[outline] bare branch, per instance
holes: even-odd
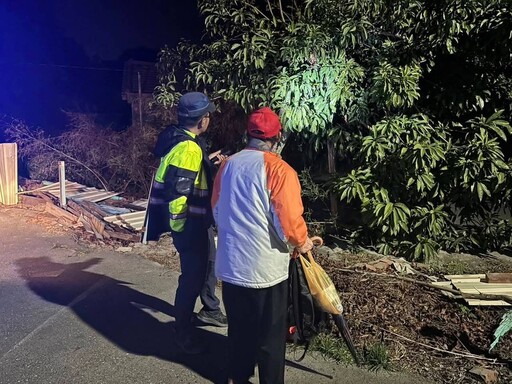
[[[277,2],[279,3],[279,7],[281,18],[284,24],[285,22],[286,24],[285,16],[284,18],[284,13],[282,3],[282,1],[280,0]]]

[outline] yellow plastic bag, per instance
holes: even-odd
[[[317,264],[310,251],[306,253],[308,254],[299,256],[304,273],[306,279],[312,296],[317,304],[323,311],[336,315],[341,314],[343,309],[340,298],[332,281],[330,278],[320,265]]]

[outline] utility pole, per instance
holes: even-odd
[[[142,97],[141,80],[141,76],[140,71],[137,72],[138,78],[138,86],[139,112],[139,121],[140,127],[142,130],[143,125],[142,110]]]

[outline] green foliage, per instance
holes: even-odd
[[[457,303],[457,306],[462,314],[465,316],[472,317],[476,317],[471,310],[471,308],[463,304],[459,303]]]
[[[494,250],[511,243],[512,228],[509,220],[501,215],[510,202],[512,188],[510,154],[505,145],[511,133],[512,86],[510,53],[512,49],[512,11],[508,0],[449,0],[441,3],[424,0],[397,1],[269,0],[264,2],[253,0],[201,0],[198,7],[205,20],[205,37],[202,44],[181,43],[161,51],[159,64],[161,85],[154,96],[161,105],[172,106],[184,90],[204,90],[217,100],[232,100],[247,112],[258,106],[268,105],[279,111],[284,127],[301,138],[296,140],[309,146],[302,153],[323,149],[329,139],[334,143],[343,162],[343,173],[332,186],[343,202],[360,210],[363,220],[360,240],[374,245],[383,253],[399,252],[413,259],[432,259],[440,248],[451,250]]]
[[[372,370],[378,370],[382,369],[389,370],[391,367],[391,361],[389,351],[386,345],[381,342],[378,342],[365,348],[364,352],[365,362]]]
[[[299,175],[299,179],[301,183],[302,191],[302,196],[307,198],[312,201],[320,200],[328,198],[328,191],[313,180],[311,174],[310,169],[304,169]]]
[[[369,135],[361,137],[361,166],[353,170],[346,176],[340,178],[335,187],[341,199],[350,202],[355,199],[359,201],[368,226],[374,229],[374,237],[381,239],[380,250],[384,252],[401,251],[413,259],[433,258],[441,246],[454,250],[473,248],[492,249],[510,241],[510,226],[507,221],[496,217],[503,205],[510,197],[510,170],[498,141],[502,134],[510,129],[510,125],[500,118],[500,112],[488,118],[471,119],[466,124],[439,125],[435,128],[424,115],[396,116],[382,120],[373,126]]]
[[[205,19],[206,34],[213,40],[209,43],[198,46],[183,42],[173,49],[164,48],[160,55],[161,86],[156,90],[156,100],[163,105],[172,105],[178,96],[176,75],[180,69],[185,68],[183,79],[184,89],[200,89],[211,93],[213,98],[221,97],[227,100],[234,100],[247,111],[259,106],[268,105],[279,111],[285,128],[291,131],[323,137],[336,133],[332,127],[335,115],[341,111],[350,116],[360,113],[358,87],[364,76],[364,69],[352,59],[347,58],[343,50],[337,48],[336,39],[328,33],[315,20],[316,15],[307,7],[300,9],[290,7],[286,10],[275,2],[269,2],[270,9],[259,9],[253,1],[224,0],[215,2],[199,1],[199,8]]]
[[[350,202],[355,199],[361,203],[361,209],[365,216],[367,225],[375,230],[376,237],[383,240],[379,250],[387,254],[396,246],[414,258],[433,257],[439,248],[437,240],[441,238],[446,227],[448,214],[443,202],[444,193],[434,175],[446,163],[445,154],[451,146],[447,138],[447,131],[442,127],[433,127],[426,116],[414,115],[408,118],[404,116],[396,116],[382,120],[373,126],[370,134],[361,138],[361,166],[353,170],[346,176],[339,179],[334,188],[339,194],[340,198]]]
[[[377,104],[381,104],[388,108],[411,107],[419,97],[419,80],[422,72],[418,64],[396,67],[385,61],[377,67],[373,79],[372,87],[370,93],[374,97]]]
[[[349,364],[353,364],[353,358],[345,342],[341,339],[324,333],[320,333],[311,341],[310,349],[316,351],[320,353],[324,356],[330,358],[339,363]]]

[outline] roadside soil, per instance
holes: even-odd
[[[388,355],[390,364],[386,369],[406,373],[416,373],[432,382],[441,383],[480,383],[484,381],[468,372],[475,367],[484,367],[498,372],[498,383],[512,383],[512,333],[504,336],[492,353],[488,352],[495,330],[498,326],[504,313],[511,309],[496,307],[469,307],[442,294],[439,290],[396,279],[392,276],[377,276],[373,274],[342,271],[356,265],[377,260],[381,256],[365,252],[355,253],[339,248],[320,247],[315,252],[317,259],[331,277],[341,295],[345,314],[357,349],[365,356],[369,348],[380,342]],[[24,211],[32,211],[27,220],[43,226],[49,234],[67,233],[74,237],[76,242],[91,248],[102,247],[133,252],[173,270],[179,270],[179,259],[169,236],[164,236],[157,242],[151,242],[146,245],[130,243],[97,241],[80,226],[68,226],[43,213],[44,207],[20,208],[20,215]],[[432,265],[413,264],[414,269],[427,275],[441,277],[445,274],[461,274],[495,272],[512,272],[512,258],[496,254],[483,257],[471,255],[442,253]],[[485,359],[463,357],[459,354],[471,354]],[[408,275],[407,277],[425,281],[425,277]],[[33,215],[38,210],[41,214]]]
[[[487,352],[493,340],[493,335],[503,316],[511,307],[469,307],[462,301],[457,301],[442,294],[441,290],[397,279],[391,273],[387,276],[341,271],[357,264],[375,261],[380,256],[364,253],[354,254],[338,248],[333,250],[323,250],[317,254],[317,259],[331,277],[342,297],[346,318],[350,325],[352,335],[359,349],[365,353],[369,346],[382,343],[389,354],[391,365],[389,369],[417,373],[438,383],[480,383],[484,381],[469,373],[472,368],[481,366],[498,372],[498,383],[512,383],[512,334],[505,335],[491,353]],[[473,255],[441,253],[438,259],[430,266],[418,264],[413,265],[414,269],[429,276],[437,276],[441,281],[444,274],[471,274],[491,272],[512,272],[512,259],[502,255],[492,255],[481,257]],[[459,354],[470,354],[485,358],[485,360],[463,357]],[[409,275],[404,277],[427,281],[426,277]]]

